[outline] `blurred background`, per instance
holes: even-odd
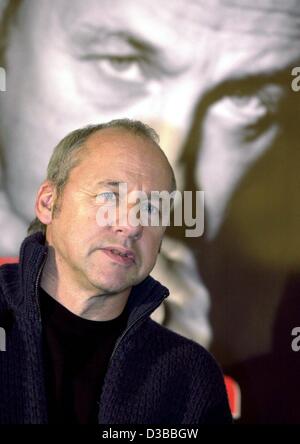
[[[182,228],[170,227],[153,275],[171,288],[171,295],[165,305],[156,315],[159,322],[200,343],[213,353],[226,373],[237,381],[241,390],[241,423],[300,423],[299,386],[300,355],[292,350],[292,329],[300,324],[300,238],[299,234],[300,218],[300,149],[300,93],[291,85],[297,81],[291,70],[300,65],[300,0],[174,0],[170,3],[153,0],[0,0],[0,65],[6,71],[6,91],[0,91],[0,151],[1,155],[0,194],[0,257],[15,257],[34,213],[35,192],[45,177],[46,167],[54,146],[67,132],[84,125],[125,117],[140,119],[156,129],[160,136],[161,144],[174,168],[180,190],[203,190],[205,194],[205,227],[203,236],[189,239]]]

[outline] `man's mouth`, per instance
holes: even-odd
[[[108,247],[101,249],[105,254],[116,262],[123,265],[131,265],[135,263],[135,255],[132,251],[117,247]]]

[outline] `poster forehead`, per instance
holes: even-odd
[[[133,26],[137,28],[151,23],[158,32],[164,28],[175,33],[185,33],[194,37],[206,27],[214,29],[221,29],[231,31],[256,32],[269,34],[274,33],[280,35],[300,35],[300,6],[298,0],[289,0],[283,3],[276,0],[213,0],[209,2],[202,0],[175,0],[161,4],[161,0],[141,0],[137,2],[133,0],[117,0],[112,3],[105,0],[101,2],[101,8],[97,0],[89,0],[83,4],[80,0],[72,1],[72,9],[69,8],[69,3],[63,0],[69,15],[79,16],[99,25],[105,20],[110,19],[122,23],[126,23],[128,27]],[[54,2],[52,8],[59,4]],[[61,2],[59,8],[63,7]]]
[[[109,24],[114,27],[138,32],[151,35],[162,41],[174,41],[180,35],[180,39],[176,44],[183,40],[188,43],[202,38],[206,30],[213,32],[219,31],[231,34],[242,34],[267,35],[288,38],[300,38],[300,6],[298,1],[290,0],[281,3],[276,0],[213,0],[209,2],[202,0],[175,0],[161,4],[161,0],[114,0],[113,2],[105,0],[87,0],[83,2],[79,0],[72,0],[72,9],[68,0],[55,1],[41,0],[38,3],[32,0],[23,0],[21,9],[29,7],[31,13],[27,15],[27,20],[46,23],[48,28],[53,19],[66,33],[82,24],[96,28]],[[2,1],[0,0],[0,14]]]

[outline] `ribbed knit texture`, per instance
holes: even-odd
[[[129,318],[125,332],[119,342],[113,355],[105,378],[99,403],[99,424],[180,424],[231,423],[231,416],[221,370],[212,356],[201,346],[169,330],[153,321],[149,316],[168,294],[168,290],[149,276],[140,284],[133,288],[128,301]],[[0,326],[6,329],[6,352],[0,352],[0,424],[36,423],[47,423],[47,410],[42,343],[42,328],[36,291],[39,273],[46,257],[47,249],[44,245],[44,237],[40,232],[25,239],[20,250],[20,264],[3,265],[0,269]]]

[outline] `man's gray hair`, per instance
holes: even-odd
[[[91,125],[75,130],[70,133],[61,140],[55,148],[48,164],[47,171],[47,176],[46,180],[50,181],[55,187],[56,193],[56,198],[53,210],[53,217],[57,212],[59,199],[62,195],[65,186],[68,180],[70,173],[74,167],[78,165],[81,159],[78,155],[86,146],[87,139],[93,134],[102,130],[110,128],[123,129],[139,136],[144,137],[152,142],[159,148],[169,164],[169,162],[165,154],[159,145],[159,137],[154,129],[138,120],[122,119],[116,119],[106,123]],[[28,234],[32,234],[38,231],[46,232],[46,226],[36,217],[30,224],[28,230]],[[174,172],[170,165],[170,170],[172,177],[172,191],[176,189],[176,182]]]

